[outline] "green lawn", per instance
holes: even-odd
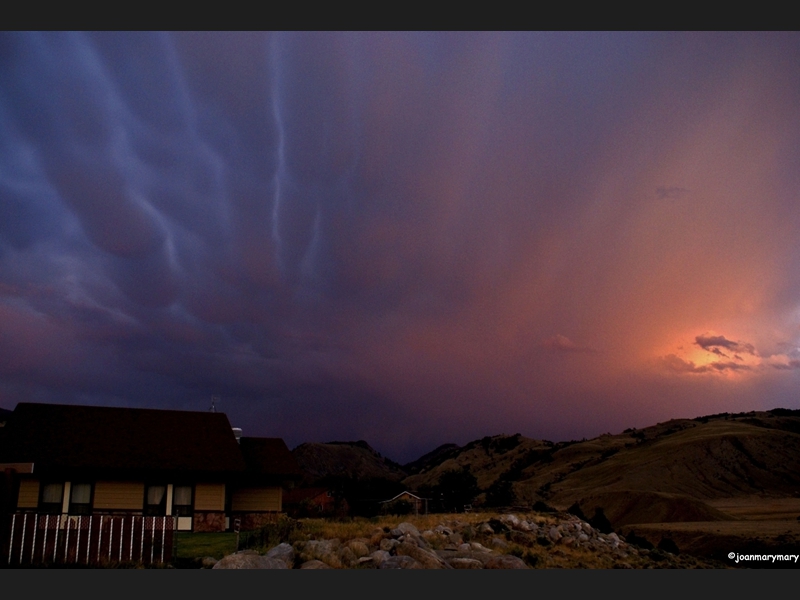
[[[221,533],[203,533],[181,532],[176,534],[176,555],[178,559],[188,559],[201,558],[209,556],[219,559],[236,551],[236,533],[229,532]]]

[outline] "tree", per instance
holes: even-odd
[[[486,498],[486,505],[494,507],[503,506],[510,506],[514,504],[516,497],[513,488],[513,484],[510,480],[504,479],[499,479],[488,488]]]
[[[445,472],[440,476],[438,485],[434,489],[435,497],[440,498],[445,510],[462,511],[465,505],[472,503],[479,490],[475,476],[469,471],[468,467],[463,467],[459,470],[453,470]]]

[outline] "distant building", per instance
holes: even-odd
[[[428,498],[422,498],[408,491],[404,491],[393,498],[382,502],[384,512],[391,512],[405,505],[410,507],[410,512],[417,514],[428,514]]]
[[[20,403],[7,418],[0,435],[0,470],[3,513],[32,513],[58,515],[117,515],[176,516],[179,531],[225,531],[237,520],[241,529],[254,529],[283,512],[283,492],[302,477],[296,462],[281,438],[237,438],[224,413]]]

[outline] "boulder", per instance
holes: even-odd
[[[382,550],[378,550],[371,553],[369,557],[373,559],[375,565],[379,567],[384,561],[390,557],[390,554],[387,552]]]
[[[357,558],[361,558],[366,556],[370,553],[368,545],[364,541],[358,540],[353,540],[347,543],[347,547],[354,553]]]
[[[451,558],[446,561],[452,568],[457,569],[483,569],[483,563],[479,560],[471,558],[454,557],[456,558]]]
[[[403,534],[410,534],[416,537],[420,536],[419,530],[412,524],[407,522],[403,522],[398,525],[396,529],[400,531],[402,535]]]
[[[529,567],[520,558],[507,554],[505,555],[495,556],[486,561],[483,568],[490,569],[528,569]]]
[[[409,556],[421,564],[422,568],[431,569],[437,569],[450,568],[449,565],[436,554],[430,551],[408,543],[403,543],[396,547],[396,552],[398,556]]]
[[[507,514],[509,515],[504,515],[500,516],[500,521],[510,528],[514,529],[518,528],[520,523],[520,519],[516,515],[512,514]]]
[[[426,568],[413,558],[411,556],[403,555],[396,556],[390,556],[380,564],[379,569],[422,569]]]
[[[279,559],[262,556],[253,551],[244,551],[226,556],[215,564],[212,568],[215,569],[288,569],[287,563]]]
[[[294,563],[295,555],[294,547],[287,543],[282,543],[267,552],[266,556],[269,558],[273,558],[281,560],[285,562],[288,568],[292,568]]]
[[[301,564],[300,569],[331,569],[332,567],[321,561],[317,560],[311,560],[305,562]]]

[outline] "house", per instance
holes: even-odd
[[[413,512],[418,515],[422,512],[428,515],[428,498],[422,498],[408,491],[405,491],[392,498],[382,502],[384,508],[384,512],[401,511]]]
[[[3,512],[61,515],[116,515],[175,516],[179,531],[225,531],[238,519],[242,529],[254,528],[274,517],[283,510],[283,491],[302,477],[297,464],[282,439],[242,437],[238,439],[224,413],[44,404],[20,403],[7,418],[0,437],[0,471],[3,475]]]
[[[330,515],[334,513],[336,508],[336,500],[330,489],[322,487],[313,487],[309,488],[297,488],[287,491],[284,497],[284,506],[287,513],[293,517],[310,516]]]

